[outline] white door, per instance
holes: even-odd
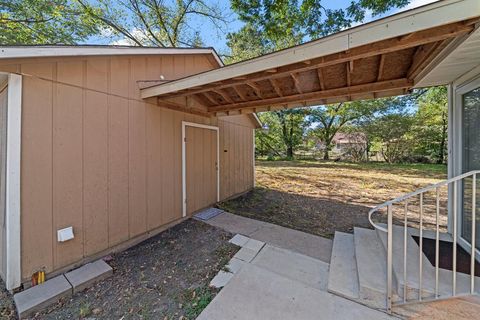
[[[5,205],[5,186],[6,178],[5,180],[6,170],[6,137],[7,111],[7,86],[0,90],[0,273],[5,280],[6,264],[6,250],[5,246],[6,242],[5,218],[6,214]]]

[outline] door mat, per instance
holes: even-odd
[[[208,220],[224,212],[223,210],[216,208],[210,208],[203,210],[193,216],[197,219],[204,221]]]

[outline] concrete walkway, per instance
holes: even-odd
[[[244,217],[225,212],[210,219],[203,222],[224,229],[235,234],[241,234],[277,247],[286,249],[303,254],[322,261],[329,263],[332,249],[333,241],[329,239],[317,236],[265,222]]]
[[[304,320],[333,319],[343,320],[352,319],[394,319],[386,314],[369,308],[341,297],[326,292],[329,264],[322,261],[300,253],[266,244],[258,248],[253,259],[244,259],[240,268],[229,268],[233,273],[222,290],[200,315],[197,320],[222,320],[226,319],[249,320],[267,320],[271,319],[280,320],[300,319]],[[252,250],[251,242],[256,240],[243,241],[242,250]],[[238,264],[240,257],[233,257],[229,265],[233,266]],[[239,236],[233,238],[238,240]]]

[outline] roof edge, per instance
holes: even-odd
[[[80,56],[94,56],[117,55],[135,55],[184,54],[188,55],[203,54],[211,54],[220,67],[224,66],[223,62],[216,51],[213,47],[200,48],[152,47],[124,46],[89,45],[13,45],[11,46],[0,46],[0,59],[30,58],[43,57],[57,57]]]

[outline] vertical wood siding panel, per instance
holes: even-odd
[[[224,172],[225,162],[225,151],[224,153],[225,148],[224,143],[225,145],[224,138],[224,122],[222,121],[218,121],[219,133],[219,138],[220,142],[219,149],[220,154],[219,155],[220,161],[219,165],[220,171],[220,198],[222,201],[225,197],[225,181],[226,181]]]
[[[72,226],[75,234],[75,239],[62,243],[56,242],[54,255],[55,269],[77,261],[83,257],[83,190],[83,131],[83,90],[75,87],[58,83],[56,87],[56,102],[54,106],[53,161],[53,191],[54,231],[67,227]],[[83,61],[59,62],[57,66],[57,78],[59,82],[69,83],[80,87],[83,82]]]
[[[128,107],[128,100],[117,96],[125,96],[129,88],[129,59],[122,57],[112,57],[110,60],[110,69],[109,90],[113,95],[109,96],[108,105],[108,162],[109,206],[108,225],[109,245],[111,246],[122,242],[129,238],[129,164],[128,160],[129,154],[129,130]]]
[[[147,231],[147,225],[146,170],[146,122],[145,103],[130,100],[129,105],[129,214],[130,236],[133,237]],[[130,71],[129,96],[133,99],[139,95],[139,90],[135,79],[145,79],[146,59],[141,57],[135,57],[130,59]]]
[[[163,222],[165,223],[170,222],[176,219],[177,215],[175,211],[175,192],[174,188],[175,182],[175,172],[174,168],[175,156],[175,149],[174,145],[176,142],[174,139],[175,122],[174,124],[175,114],[173,111],[160,109],[161,111],[161,121],[160,128],[161,132],[159,138],[162,142],[160,167],[162,179],[162,202]]]
[[[23,77],[22,113],[22,149],[21,204],[22,211],[21,215],[22,277],[27,278],[37,271],[43,268],[48,272],[53,271],[53,257],[54,233],[52,222],[52,105],[53,101],[52,92],[53,88],[52,83],[29,77]],[[48,78],[53,78],[54,65],[50,63],[39,63],[35,64],[23,64],[22,72]]]
[[[147,206],[148,210],[147,214],[148,228],[155,228],[162,225],[162,218],[163,214],[162,209],[163,196],[162,191],[162,171],[161,154],[162,150],[161,137],[161,112],[160,107],[148,104],[146,109],[147,141],[147,196],[148,202]],[[147,57],[147,68],[146,70],[148,79],[156,79],[159,71],[163,65],[160,57]]]
[[[83,188],[84,196],[83,200],[84,212],[84,255],[88,256],[108,248],[108,194],[107,190],[108,182],[108,98],[107,94],[86,90],[85,94],[84,119],[84,184]],[[105,92],[107,91],[107,59],[103,58],[101,59],[88,59],[87,62],[86,84],[87,88],[93,88]]]
[[[174,132],[173,137],[174,141],[174,181],[173,185],[174,193],[174,210],[175,218],[181,218],[182,216],[182,166],[182,134],[181,136],[182,121],[184,117],[182,113],[174,112]]]

